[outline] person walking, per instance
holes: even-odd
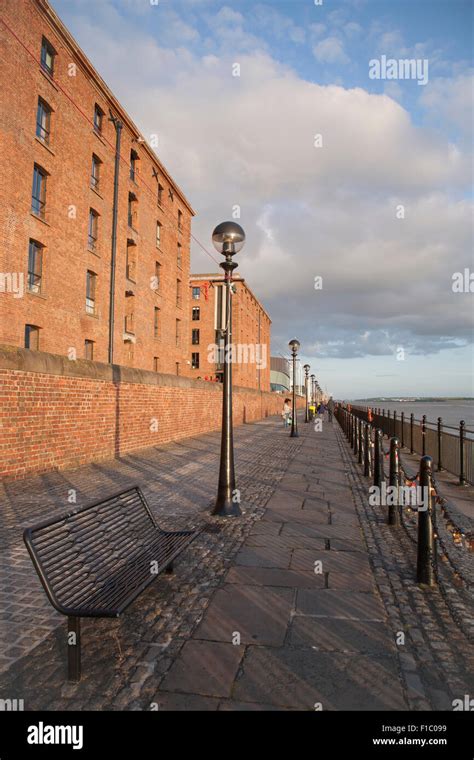
[[[284,428],[288,427],[291,423],[291,413],[292,409],[291,404],[291,400],[287,398],[284,401],[284,403],[282,412],[282,416],[284,423]]]

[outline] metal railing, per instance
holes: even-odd
[[[408,449],[412,453],[431,456],[435,469],[439,472],[444,470],[458,477],[460,485],[468,483],[474,485],[474,430],[466,428],[464,421],[461,421],[458,427],[444,424],[441,417],[435,422],[428,421],[425,415],[420,419],[416,419],[412,413],[409,417],[402,412],[398,417],[397,412],[378,408],[371,410],[371,424],[377,428],[381,429],[384,435],[391,437],[396,436],[399,440],[402,448]],[[366,422],[368,421],[368,407],[351,406],[352,412]]]
[[[420,427],[412,426],[408,431],[413,434],[414,444],[423,447],[422,437],[425,436],[425,454],[421,457],[417,474],[411,472],[400,455],[402,432],[407,432],[397,427],[396,415],[389,420],[388,415],[375,413],[371,422],[363,419],[363,415],[367,416],[367,410],[355,409],[337,405],[335,415],[358,461],[363,467],[363,474],[382,492],[385,486],[392,486],[396,493],[395,503],[390,504],[387,498],[387,523],[393,527],[401,526],[417,547],[417,564],[416,575],[418,583],[432,585],[439,582],[438,555],[444,560],[444,565],[452,571],[456,583],[460,582],[469,589],[474,583],[474,575],[471,554],[474,549],[474,533],[471,523],[443,496],[433,470],[436,462],[428,453],[429,446],[433,446],[433,437],[427,435],[429,429],[425,419]],[[385,420],[385,428],[390,438],[390,450],[384,451],[382,427],[376,427],[379,417]],[[414,498],[407,500],[401,497],[412,489]],[[438,446],[438,426],[435,432],[436,446]],[[390,467],[386,473],[385,461]]]

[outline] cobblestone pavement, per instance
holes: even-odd
[[[241,426],[234,431],[236,468],[246,516],[238,520],[222,520],[210,516],[210,506],[216,494],[221,435],[213,433],[69,471],[57,472],[1,484],[0,570],[3,581],[0,592],[0,699],[15,698],[24,699],[26,709],[119,709],[139,707],[138,698],[156,691],[157,680],[192,629],[253,523],[262,515],[265,504],[288,465],[301,449],[303,439],[290,439],[278,420],[271,418],[258,424]],[[78,687],[66,684],[66,619],[53,609],[45,596],[22,541],[24,527],[71,509],[72,504],[78,507],[135,484],[140,485],[160,526],[175,529],[205,525],[206,529],[175,564],[175,575],[162,575],[119,620],[82,620],[83,678]]]
[[[1,540],[2,568],[8,580],[2,596],[2,664],[0,698],[24,698],[26,709],[131,709],[278,710],[351,709],[355,710],[452,709],[452,700],[474,692],[472,658],[469,641],[454,619],[441,590],[418,588],[414,582],[415,548],[407,533],[389,528],[380,509],[367,506],[367,486],[337,424],[324,423],[322,433],[300,422],[300,438],[290,439],[276,419],[235,429],[238,483],[246,512],[242,518],[224,520],[209,517],[209,505],[216,492],[219,435],[210,434],[109,462],[4,485]],[[69,507],[69,489],[76,489],[78,505],[136,483],[141,485],[160,524],[168,528],[204,524],[209,526],[177,562],[175,575],[160,577],[119,620],[83,620],[83,679],[79,685],[68,685],[65,678],[65,619],[50,609],[21,542],[22,527]]]

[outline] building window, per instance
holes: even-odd
[[[156,372],[160,371],[159,370],[159,357],[156,357],[156,355],[153,359],[153,370]]]
[[[200,339],[200,330],[198,329],[193,329],[192,332],[192,344],[195,345],[199,345]]]
[[[94,356],[94,341],[86,339],[85,342],[85,359],[88,360],[92,361]]]
[[[182,268],[182,247],[180,243],[178,243],[177,248],[177,264],[178,268]]]
[[[28,267],[28,289],[30,293],[41,293],[43,254],[43,246],[36,241],[30,239],[29,244]]]
[[[137,262],[136,245],[131,241],[127,241],[126,258],[126,278],[134,282],[136,281],[136,266]]]
[[[41,57],[41,66],[52,78],[54,70],[54,62],[56,51],[48,40],[44,37],[42,38]]]
[[[135,332],[134,320],[134,316],[133,312],[129,312],[129,313],[125,315],[125,332],[129,334],[134,334]],[[133,360],[133,352],[132,350],[132,355],[129,354],[129,358]]]
[[[29,324],[25,324],[25,348],[33,350],[39,350],[39,332],[40,328],[36,326]]]
[[[178,229],[181,230],[183,225],[183,214],[179,209],[178,211]]]
[[[159,183],[158,184],[158,195],[157,197],[158,205],[162,206],[163,202],[163,194],[164,190],[163,186]]]
[[[191,364],[193,369],[199,369],[199,356],[200,356],[198,352],[193,352],[192,355]]]
[[[154,307],[154,338],[159,338],[160,330],[160,311],[159,307]]]
[[[156,291],[160,291],[161,277],[161,265],[159,262],[155,262],[155,273],[153,283],[154,288],[152,288]]]
[[[176,342],[176,346],[180,347],[181,337],[181,320],[177,319],[176,320],[175,336]]]
[[[192,320],[195,321],[199,321],[200,319],[200,307],[193,307],[192,310]]]
[[[45,215],[46,191],[47,173],[43,168],[36,164],[34,166],[33,186],[32,191],[32,212],[44,220]]]
[[[39,336],[40,328],[36,326],[29,324],[25,324],[25,348],[33,350],[39,350]]]
[[[161,247],[162,225],[159,221],[158,222],[157,220],[156,227],[156,247],[159,248]]]
[[[199,300],[200,298],[200,287],[193,287],[192,290],[192,298],[195,300]]]
[[[36,132],[36,136],[44,142],[49,145],[50,137],[51,109],[47,103],[41,98],[38,98]]]
[[[86,312],[92,315],[96,313],[96,290],[97,276],[93,271],[88,270],[86,274]]]
[[[136,180],[137,167],[138,155],[136,151],[132,149],[130,155],[130,179],[134,181]]]
[[[97,191],[99,190],[100,177],[101,169],[101,161],[94,153],[92,156],[91,177],[90,184],[91,188]]]
[[[91,208],[89,212],[88,237],[88,246],[89,250],[95,252],[97,247],[98,231],[98,221],[99,215],[95,210]]]
[[[181,308],[182,304],[182,285],[181,280],[178,279],[176,282],[176,306]]]
[[[104,112],[98,104],[95,104],[94,109],[93,125],[96,132],[100,134],[102,132]]]
[[[128,223],[129,227],[135,230],[137,222],[137,198],[133,193],[129,193],[128,200]]]

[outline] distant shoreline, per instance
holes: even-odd
[[[355,402],[383,402],[406,403],[433,403],[455,401],[474,401],[474,397],[370,397],[372,398],[352,399]]]

